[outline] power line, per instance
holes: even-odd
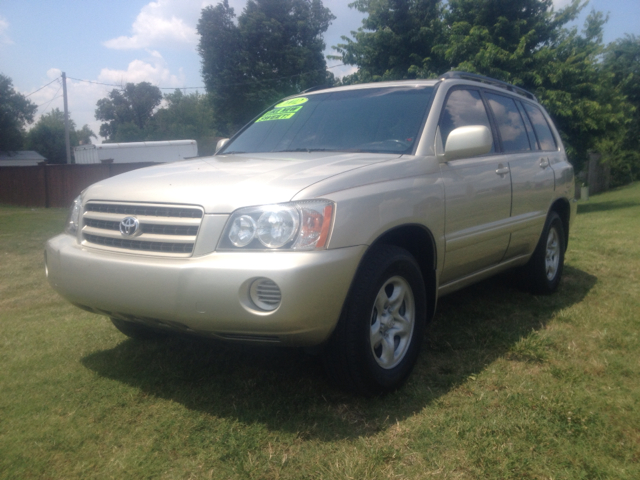
[[[49,107],[52,102],[57,99],[62,97],[63,96],[59,95],[53,98],[48,102],[46,102],[46,107],[42,110],[46,111]],[[39,106],[38,108],[40,108]],[[44,113],[43,114],[44,116]]]
[[[99,82],[81,79],[71,77],[67,76],[68,79],[92,84],[108,86],[115,87],[122,89],[123,88],[122,84],[110,84]]]
[[[35,91],[25,96],[25,98],[27,98],[41,90],[50,85],[56,81],[60,79],[58,78],[56,78],[47,84],[41,87]]]
[[[216,85],[221,87],[247,85],[253,83],[261,83],[277,81],[297,77],[311,73],[325,71],[321,69],[316,69],[298,74],[262,80],[256,79],[244,82]],[[122,84],[111,84],[75,78],[67,76],[68,79],[92,84],[114,87],[121,89],[123,89]],[[177,89],[182,90],[194,90],[201,89],[206,90],[206,86],[201,86],[197,87],[157,87],[161,90],[173,90]],[[346,65],[344,64],[339,64],[326,68],[326,70]]]
[[[58,94],[60,91],[62,87],[62,85],[60,85],[53,98],[47,102],[45,102],[37,107],[39,109],[44,105],[46,104],[48,106],[43,110],[46,110],[49,106],[55,99],[60,98]]]

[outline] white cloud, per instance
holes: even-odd
[[[555,10],[557,11],[570,5],[572,0],[553,0],[553,5]]]
[[[155,51],[148,51],[150,58],[146,61],[137,59],[130,62],[126,70],[118,70],[106,68],[102,69],[98,77],[98,81],[104,83],[117,84],[147,82],[164,87],[184,87],[185,77],[181,69],[178,75],[172,74],[168,67],[166,62],[159,52]]]
[[[137,49],[167,47],[183,47],[193,49],[199,40],[196,28],[202,9],[208,6],[217,5],[220,0],[157,0],[146,4],[141,10],[132,26],[130,36],[123,35],[103,42],[106,47],[114,49]],[[246,4],[246,0],[230,0],[229,4],[234,10],[236,15],[240,15]]]
[[[14,43],[10,38],[7,33],[7,32],[9,28],[9,23],[4,17],[0,16],[0,46],[5,45],[10,45]]]
[[[145,5],[141,10],[132,26],[132,36],[122,36],[103,42],[106,47],[114,49],[141,49],[162,46],[186,46],[191,48],[196,44],[198,39],[195,26],[202,5],[199,1],[159,0]]]

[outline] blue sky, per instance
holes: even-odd
[[[87,123],[97,133],[100,124],[93,117],[97,100],[106,96],[113,87],[80,81],[85,80],[107,84],[147,81],[169,91],[175,88],[201,87],[200,60],[196,47],[198,39],[195,29],[201,10],[206,5],[215,4],[219,0],[157,0],[153,2],[142,0],[2,0],[0,7],[0,73],[12,78],[14,87],[23,94],[32,94],[29,98],[39,106],[39,115],[55,108],[62,108],[62,89],[58,79],[62,71],[67,73],[70,116],[79,127]],[[604,41],[608,43],[628,33],[640,36],[640,0],[591,0],[579,22],[580,26],[590,9],[609,12],[611,18],[605,28]],[[326,34],[327,54],[333,53],[330,47],[340,42],[340,37],[360,27],[363,15],[347,6],[350,0],[323,0],[337,18]],[[229,0],[237,15],[241,13],[246,0]],[[350,67],[336,67],[331,70],[339,77],[351,71]],[[570,0],[554,0],[557,9],[566,5]],[[33,94],[39,88],[52,81],[50,85]],[[340,63],[332,60],[330,66]]]

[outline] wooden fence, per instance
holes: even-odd
[[[43,208],[54,207],[69,207],[74,199],[84,189],[90,185],[99,181],[128,171],[153,165],[156,163],[102,163],[94,164],[45,165],[22,167],[0,167],[0,203],[13,205]]]

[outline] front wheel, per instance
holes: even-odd
[[[426,322],[426,299],[424,281],[416,261],[406,250],[393,246],[383,246],[377,248],[366,257],[354,280],[340,319],[324,351],[324,363],[328,374],[341,388],[360,394],[370,395],[394,390],[404,382],[412,370],[418,356]]]
[[[564,229],[562,221],[557,213],[551,212],[548,217],[539,242],[531,258],[522,270],[526,284],[533,293],[540,294],[550,294],[556,291],[560,283],[563,271],[565,248],[565,238]]]

